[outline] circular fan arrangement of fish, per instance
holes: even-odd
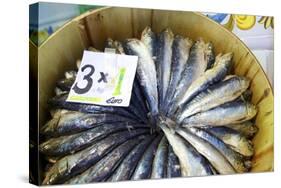
[[[170,29],[166,29],[160,33],[154,34],[148,26],[142,33],[141,39],[128,39],[121,42],[108,39],[106,47],[115,48],[117,53],[139,56],[136,77],[134,82],[131,100],[129,107],[114,107],[66,102],[67,95],[75,79],[76,71],[66,71],[65,78],[57,82],[56,96],[50,100],[52,119],[41,127],[40,133],[45,139],[40,145],[40,152],[45,156],[49,163],[45,170],[43,184],[67,184],[106,181],[132,180],[186,176],[200,176],[216,174],[229,174],[249,171],[251,167],[251,161],[254,151],[251,139],[258,130],[251,120],[257,113],[256,107],[250,102],[252,93],[249,89],[249,79],[232,74],[232,53],[220,54],[215,56],[212,43],[206,43],[201,39],[194,41],[179,35],[174,35]],[[89,49],[95,51],[94,47]]]

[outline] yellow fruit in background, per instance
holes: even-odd
[[[238,28],[242,30],[246,30],[252,28],[254,25],[256,21],[256,17],[255,16],[241,15],[232,15],[235,21]]]

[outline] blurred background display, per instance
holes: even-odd
[[[202,13],[217,22],[238,36],[256,56],[260,62],[270,81],[273,87],[273,69],[274,33],[274,18],[269,16],[240,15],[236,14],[214,13]],[[30,15],[29,36],[32,42],[38,46],[40,46],[46,39],[67,22],[77,16],[87,11],[99,8],[102,6],[88,5],[67,4],[57,3],[37,3],[30,6]]]

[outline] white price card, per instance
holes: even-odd
[[[111,53],[94,52],[88,51],[84,51],[82,61],[77,74],[76,79],[74,83],[71,88],[70,92],[66,101],[75,102],[93,104],[103,105],[108,106],[129,106],[131,95],[132,87],[136,71],[138,57],[136,56],[123,55]]]

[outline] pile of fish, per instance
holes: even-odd
[[[129,107],[116,107],[66,102],[69,91],[75,80],[76,71],[67,71],[64,78],[58,81],[55,91],[56,96],[49,100],[52,119],[39,129],[43,141],[39,146],[40,151],[48,162],[45,169],[43,184],[71,184],[104,181],[114,181],[187,176],[201,176],[217,174],[226,174],[241,173],[249,171],[251,167],[251,158],[255,152],[251,140],[257,131],[252,119],[256,116],[257,108],[250,102],[252,93],[249,88],[250,82],[247,78],[233,74],[232,67],[232,53],[221,54],[215,55],[212,43],[206,43],[202,38],[195,41],[179,35],[174,35],[170,28],[156,34],[148,27],[143,31],[140,39],[132,38],[121,42],[108,39],[106,43],[106,48],[114,48],[117,53],[138,56],[137,74],[134,81],[132,95]],[[98,51],[91,48],[87,50]],[[80,61],[76,64],[79,68]]]

